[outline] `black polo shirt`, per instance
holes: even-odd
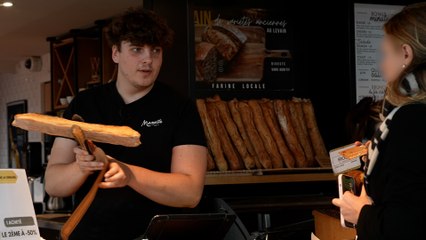
[[[160,172],[170,172],[172,151],[173,146],[192,144],[206,146],[205,137],[201,121],[194,102],[190,99],[182,97],[161,82],[156,82],[153,88],[146,96],[126,105],[116,89],[116,81],[81,92],[74,99],[64,114],[64,117],[70,119],[73,114],[79,114],[86,122],[113,125],[126,125],[141,133],[141,145],[135,148],[99,143],[94,143],[103,149],[105,153],[120,161]],[[156,214],[165,213],[176,213],[179,209],[164,206],[150,200],[128,187],[109,189],[99,189],[95,199],[80,223],[69,239],[124,239],[133,239],[144,232],[150,219]],[[75,207],[82,200],[92,185],[97,174],[92,174],[75,195]]]

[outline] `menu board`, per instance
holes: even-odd
[[[383,36],[384,36],[383,25],[390,17],[403,8],[403,6],[397,5],[360,4],[355,2],[354,7],[354,21],[355,67],[356,89],[356,102],[360,101],[362,98],[371,96],[377,99],[383,98],[386,86],[386,82],[382,77],[380,70],[380,47]]]
[[[251,8],[235,8],[204,6],[192,6],[194,36],[195,90],[255,91],[274,90],[293,90],[294,86],[293,51],[293,22],[290,16],[282,10]]]

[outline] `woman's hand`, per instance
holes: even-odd
[[[355,224],[359,221],[358,220],[359,216],[362,209],[365,205],[371,205],[372,203],[371,199],[367,196],[365,189],[363,185],[361,193],[359,197],[348,191],[346,191],[341,199],[339,198],[334,198],[332,201],[333,204],[341,209],[341,212],[345,220]]]
[[[100,183],[99,187],[102,188],[114,188],[127,186],[131,178],[132,173],[127,165],[112,158],[108,156],[109,165],[108,169],[109,168],[106,172],[104,176],[104,181]]]
[[[88,175],[93,173],[95,171],[100,170],[103,168],[104,164],[105,163],[94,161],[95,159],[93,155],[91,155],[86,151],[78,147],[75,147],[74,150],[76,162],[83,173]]]
[[[367,149],[367,151],[371,143],[371,140],[370,140],[368,141],[364,144],[362,142],[358,141],[357,140],[354,144],[357,146],[361,146],[364,145]],[[364,162],[368,161],[367,160],[367,158],[368,154],[367,154],[363,156],[362,155],[361,160]]]

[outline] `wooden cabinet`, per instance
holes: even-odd
[[[62,40],[53,42],[52,41],[51,48],[51,67],[52,107],[54,111],[67,106],[66,99],[67,96],[74,96],[75,92],[74,79],[76,78],[75,73],[75,60],[74,62],[75,49],[74,42],[72,38]]]
[[[64,35],[46,38],[50,42],[51,64],[51,81],[52,111],[57,112],[66,108],[76,94],[80,91],[107,82],[114,77],[115,65],[111,58],[111,50],[106,41],[105,32],[105,28],[107,21],[98,21],[94,27],[83,29],[75,29]]]

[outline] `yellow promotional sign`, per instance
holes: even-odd
[[[28,180],[25,169],[0,169],[0,240],[40,240],[40,235],[34,207],[31,196]]]
[[[15,184],[17,182],[18,178],[14,171],[10,170],[0,170],[0,184]]]

